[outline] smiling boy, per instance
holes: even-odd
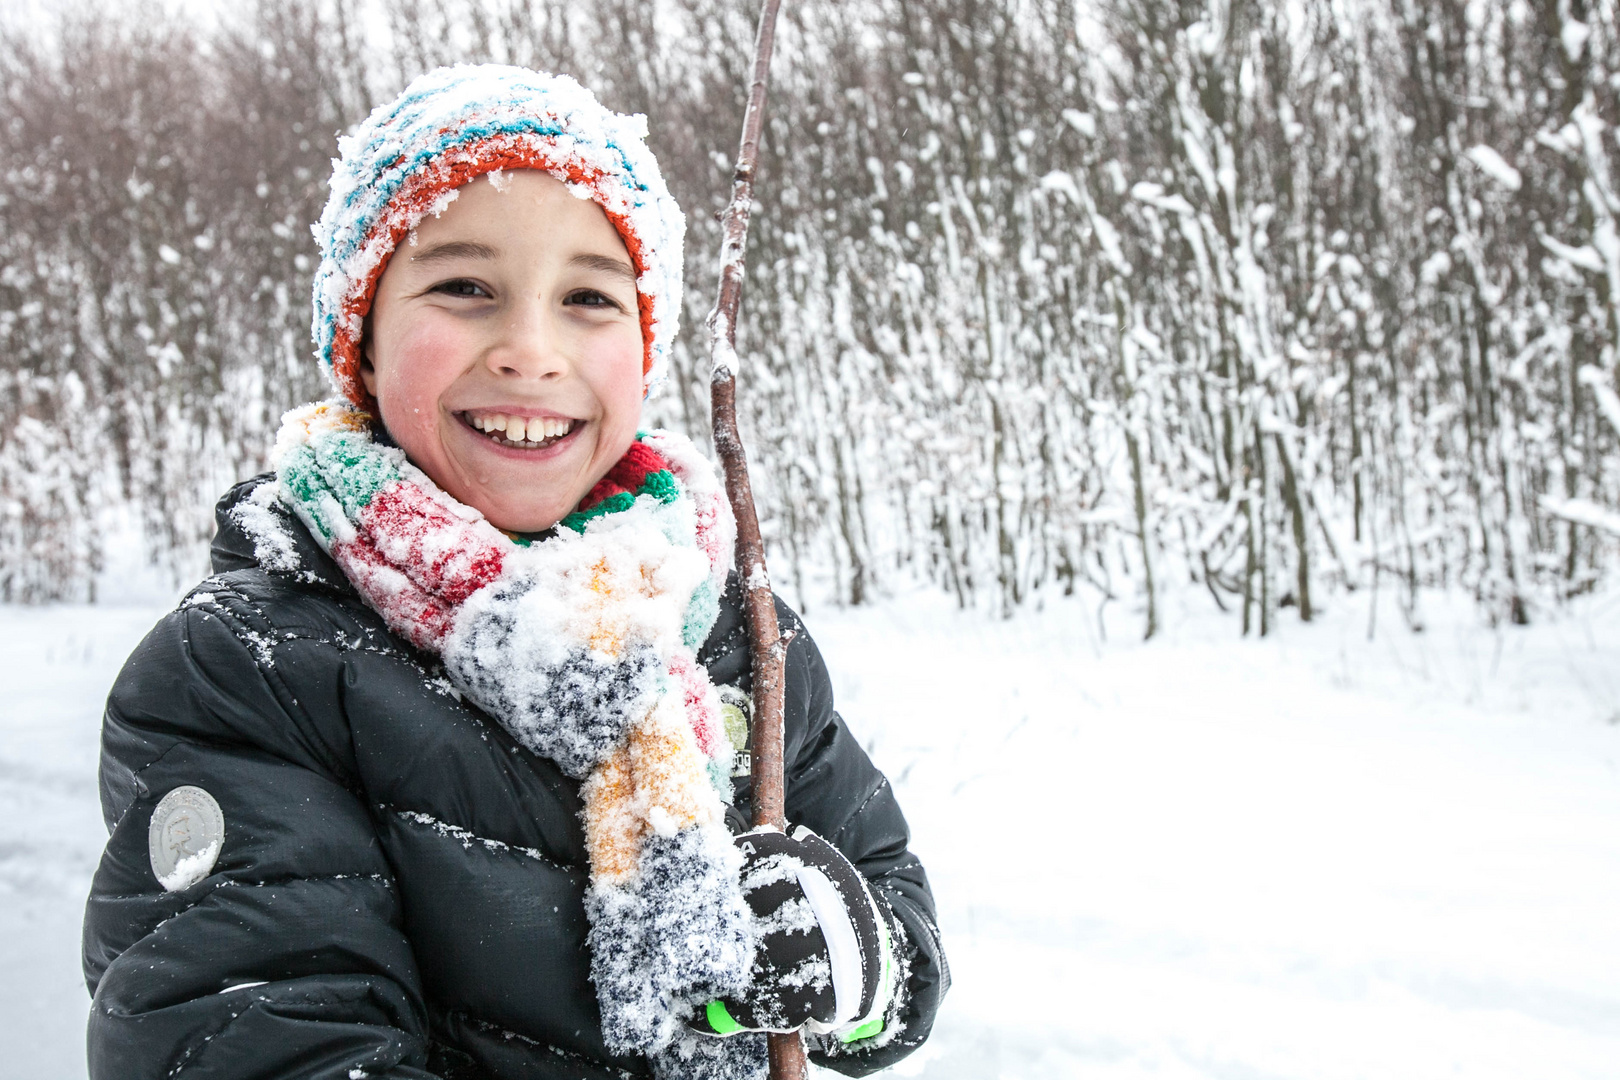
[[[789,610],[785,740],[789,834],[740,833],[751,789],[732,764],[746,745],[748,667],[727,505],[711,466],[683,437],[638,430],[642,402],[663,373],[679,312],[683,221],[643,143],[642,119],[611,114],[573,81],[507,67],[453,68],[426,74],[343,141],[321,225],[313,336],[340,396],[287,414],[268,474],[237,485],[220,504],[211,576],[147,636],[111,691],[103,731],[102,801],[110,836],[85,915],[92,1077],[762,1077],[764,1030],[805,1030],[817,1061],[855,1076],[883,1068],[923,1042],[949,980],[927,883],[891,790],[835,711],[820,654]]]
[[[360,374],[367,392],[380,403],[383,424],[408,457],[457,500],[478,507],[496,527],[519,533],[543,531],[569,512],[623,454],[638,429],[643,391],[643,347],[634,268],[620,236],[596,204],[577,198],[549,174],[528,169],[494,174],[461,188],[445,213],[424,219],[378,281]]]

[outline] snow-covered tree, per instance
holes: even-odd
[[[860,602],[904,579],[932,580],[967,604],[1005,612],[1053,587],[1135,606],[1152,635],[1166,586],[1194,584],[1258,634],[1358,590],[1396,588],[1414,625],[1422,586],[1468,588],[1491,618],[1518,620],[1602,580],[1620,548],[1620,401],[1618,393],[1620,30],[1612,0],[1099,0],[879,0],[859,6],[814,0],[787,8],[780,30],[741,328],[741,408],[775,566],[798,600]],[[407,0],[373,9],[352,0],[262,0],[203,29],[105,11],[3,39],[0,302],[0,591],[13,600],[84,594],[96,576],[114,510],[142,521],[151,549],[186,574],[199,565],[214,492],[259,467],[278,411],[320,392],[305,342],[312,221],[337,133],[428,65],[489,60],[574,71],[616,109],[648,113],[652,142],[689,217],[687,327],[706,314],[755,12],[744,0]],[[707,361],[700,332],[679,343],[673,385],[649,418],[701,434],[707,426]]]

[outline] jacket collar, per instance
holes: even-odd
[[[257,543],[234,511],[247,502],[262,484],[275,484],[274,473],[264,473],[235,484],[218,502],[215,509],[216,531],[210,547],[212,570],[216,574],[256,567],[274,575],[294,578],[306,584],[318,585],[340,593],[354,593],[353,587],[337,564],[318,545],[302,522],[277,500],[264,500],[253,508],[274,515],[276,523],[291,542],[293,560],[277,560],[278,565],[266,565],[260,555]]]

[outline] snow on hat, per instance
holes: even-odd
[[[664,377],[681,307],[684,219],[645,143],[646,118],[610,112],[573,78],[502,65],[460,65],[436,69],[415,79],[396,100],[373,111],[352,135],[340,138],[326,207],[313,231],[323,257],[314,279],[312,332],[319,361],[342,393],[358,405],[368,401],[359,373],[361,335],[378,281],[398,243],[430,213],[440,214],[455,197],[454,190],[483,174],[514,168],[539,168],[566,184],[574,195],[597,203],[620,234],[634,265],[644,350],[644,388],[649,392]]]

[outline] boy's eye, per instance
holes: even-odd
[[[616,300],[597,290],[591,289],[579,289],[568,294],[563,301],[565,305],[619,309],[621,306]]]
[[[489,297],[490,293],[482,286],[476,282],[468,279],[455,279],[434,285],[431,291],[461,297]]]

